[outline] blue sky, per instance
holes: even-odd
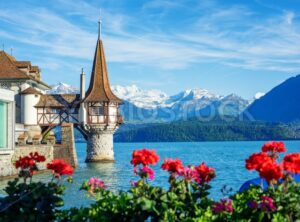
[[[286,79],[300,73],[300,0],[246,0],[242,1],[228,0],[217,1],[213,0],[155,0],[151,1],[135,0],[113,0],[83,1],[61,0],[42,1],[34,0],[16,0],[12,1],[0,0],[0,43],[5,45],[5,49],[9,52],[12,46],[14,56],[19,60],[28,60],[41,67],[44,81],[50,84],[54,84],[60,81],[79,87],[79,77],[82,66],[89,78],[97,36],[97,22],[101,8],[103,24],[103,38],[111,84],[128,85],[134,84],[145,89],[159,89],[169,94],[173,94],[185,89],[194,88],[204,88],[220,94],[236,93],[246,98],[251,98],[257,92],[266,92]]]

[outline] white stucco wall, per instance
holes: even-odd
[[[80,105],[79,114],[79,121],[84,124],[86,124],[87,120],[87,116],[86,105],[85,103],[81,103]],[[85,98],[85,93],[86,89],[85,91],[86,81],[86,77],[83,71],[83,68],[82,71],[80,78],[80,98],[83,99]]]
[[[86,118],[87,114],[86,109],[83,102],[82,104],[81,102],[79,112],[79,121],[84,124],[86,123]]]
[[[38,102],[40,98],[40,95],[29,94],[25,94],[23,95],[22,96],[22,123],[24,123],[26,125],[36,125],[37,123],[37,109],[34,107]]]
[[[112,116],[116,116],[117,114],[117,106],[115,105],[109,105],[109,110],[108,108],[109,112],[109,115]]]
[[[112,104],[110,105],[108,111],[109,109],[109,122],[114,123],[118,122],[117,121],[117,111],[118,107],[115,105]]]
[[[23,83],[20,88],[20,91],[23,91],[28,88],[32,86],[27,83]]]

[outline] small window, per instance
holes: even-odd
[[[7,110],[8,104],[5,102],[0,101],[0,149],[3,148],[7,148],[8,144],[7,143],[8,137],[7,130],[8,126],[7,128],[8,121],[7,116]]]
[[[104,114],[104,107],[102,106],[98,107],[90,107],[89,110],[89,115],[99,116],[103,116]]]

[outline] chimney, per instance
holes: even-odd
[[[82,67],[82,71],[80,77],[80,96],[81,100],[85,98],[85,93],[86,93],[85,89],[86,83],[86,76]]]
[[[86,90],[85,92],[86,80],[86,76],[82,67],[82,71],[80,77],[80,97],[81,101],[85,98]],[[86,110],[83,102],[82,104],[81,102],[80,107],[79,114],[79,118],[81,123],[86,124]]]

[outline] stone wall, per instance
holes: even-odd
[[[54,158],[57,159],[64,159],[66,162],[74,167],[77,167],[78,163],[76,150],[75,147],[74,131],[72,123],[64,123],[61,125],[61,129],[62,143],[59,145],[55,145],[54,148]]]
[[[3,177],[11,176],[17,174],[17,170],[15,168],[12,163],[12,160],[13,154],[6,153],[8,154],[1,154],[0,157],[0,176]]]
[[[45,156],[46,160],[46,162],[44,162],[39,165],[38,164],[39,169],[46,169],[45,165],[53,160],[53,146],[47,145],[27,145],[25,146],[17,147],[12,158],[12,162],[15,162],[19,157],[29,155],[29,153],[34,152],[32,153],[37,152],[41,155]]]
[[[72,165],[72,161],[73,163],[71,156],[70,156],[68,147],[58,144],[57,143],[54,147],[53,152],[54,150],[53,156],[54,154],[54,159],[61,159],[65,160],[65,162]]]
[[[78,166],[77,156],[75,146],[74,132],[73,128],[73,124],[66,123],[61,125],[62,143],[54,146],[41,144],[37,145],[32,145],[16,146],[14,150],[9,151],[0,153],[0,177],[5,177],[14,176],[18,174],[18,172],[15,168],[14,164],[17,159],[21,156],[25,156],[32,152],[37,152],[41,155],[46,156],[46,162],[38,164],[38,168],[41,170],[45,169],[46,164],[54,159],[61,159],[65,160],[69,164],[70,164],[74,167]]]
[[[13,153],[1,154],[0,157],[0,176],[3,177],[13,176],[17,174],[18,172],[14,165],[15,161],[21,156],[25,156],[32,152],[37,152],[42,155],[46,156],[46,162],[38,164],[38,168],[41,170],[45,169],[45,167],[47,163],[52,161],[53,159],[53,148],[52,146],[44,145],[35,146],[31,145],[27,145],[25,146],[16,147],[16,148]]]

